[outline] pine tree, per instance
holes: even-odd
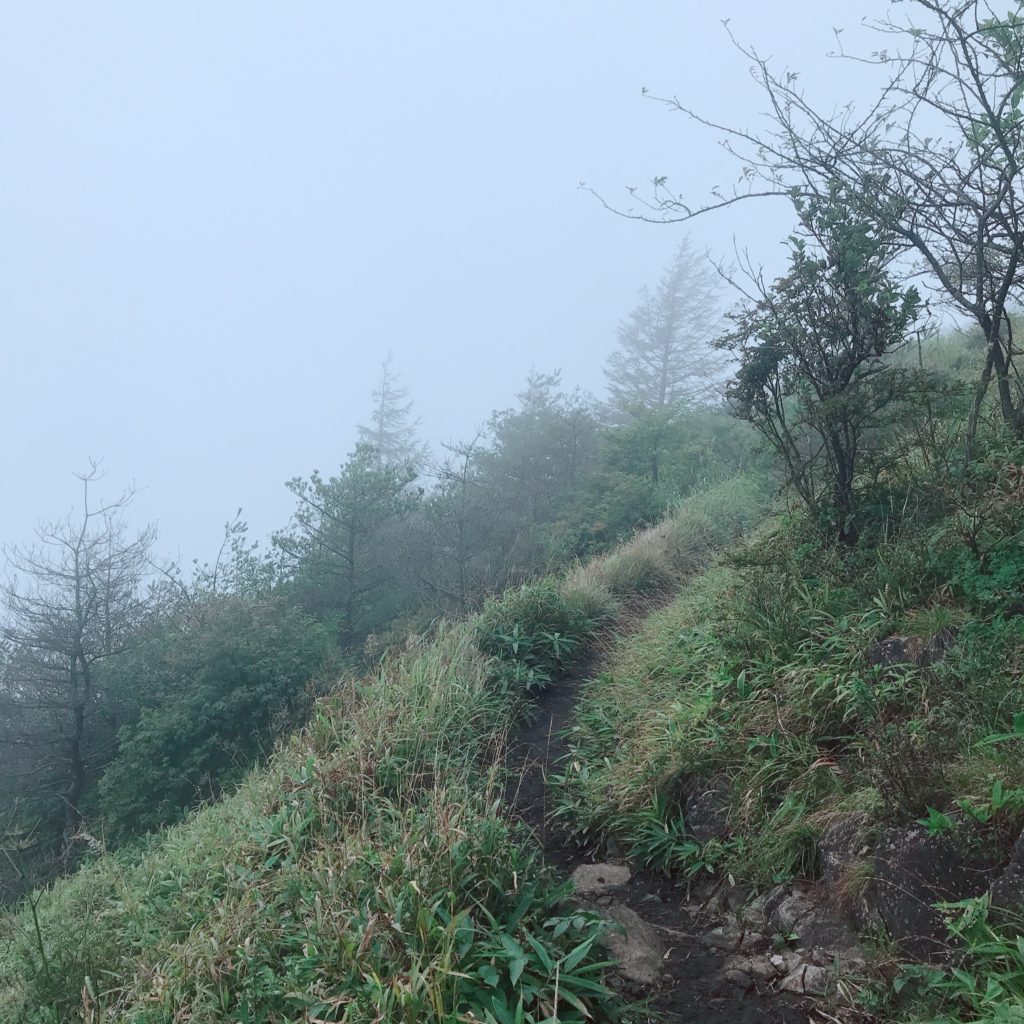
[[[720,329],[716,273],[696,255],[689,239],[685,238],[653,293],[644,287],[638,304],[618,328],[619,348],[610,355],[605,371],[608,383],[609,405],[615,419],[626,422],[675,411],[680,407],[706,404],[714,398],[723,374],[723,358],[711,345]]]
[[[381,466],[411,465],[418,469],[425,458],[425,446],[417,440],[416,432],[419,421],[412,419],[413,402],[409,397],[409,388],[400,383],[400,374],[392,368],[393,356],[390,351],[382,362],[379,380],[372,393],[373,411],[371,425],[358,427],[358,442],[375,450]]]

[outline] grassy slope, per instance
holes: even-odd
[[[534,669],[498,672],[477,646],[554,589],[573,606],[574,635],[556,637],[555,668],[570,660],[630,594],[660,586],[697,566],[758,516],[763,495],[755,484],[740,478],[690,500],[677,515],[605,559],[576,570],[554,587],[514,592],[484,613],[478,624],[443,625],[430,640],[414,640],[364,680],[344,680],[333,695],[319,704],[310,725],[232,796],[134,848],[105,856],[34,897],[30,905],[0,922],[0,1020],[31,1024],[140,1022],[454,1020],[469,1012],[496,1022],[545,1019],[557,1004],[560,1021],[613,1013],[592,948],[599,927],[587,917],[559,915],[560,886],[540,868],[528,836],[500,816],[502,740],[524,705],[523,681],[535,681]],[[514,661],[504,640],[491,648]]]
[[[905,535],[845,556],[821,544],[801,523],[778,520],[763,524],[713,568],[690,581],[674,603],[649,619],[643,631],[618,647],[605,672],[585,686],[559,803],[561,815],[595,846],[612,839],[634,859],[682,875],[717,869],[760,888],[793,877],[815,877],[818,841],[830,823],[852,811],[864,816],[866,832],[948,811],[933,827],[957,829],[957,820],[980,819],[970,832],[994,861],[1005,857],[1024,824],[1024,745],[1013,735],[1024,730],[1019,714],[1024,705],[1024,618],[1013,609],[970,597],[971,581],[959,586],[942,549],[957,553],[954,523],[949,520],[919,536]],[[1010,1020],[1024,1013],[1024,950],[1012,930],[992,926],[982,905],[971,908],[970,937],[963,975],[912,971],[901,1000],[884,999],[883,1014],[933,1020]],[[689,837],[683,813],[686,784],[696,780],[724,782],[729,796],[729,835],[700,846]],[[851,900],[870,879],[866,865],[847,880]],[[895,636],[905,656],[892,663],[878,652]],[[1011,596],[1017,587],[1012,579],[1003,588]],[[913,657],[929,649],[934,659]]]

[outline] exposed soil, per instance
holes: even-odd
[[[615,898],[618,903],[625,904],[662,933],[669,949],[663,962],[664,980],[650,996],[648,1005],[660,1020],[709,1024],[799,1024],[820,1019],[809,1015],[809,1006],[789,996],[743,991],[723,977],[724,954],[701,945],[698,936],[711,926],[706,920],[702,925],[687,907],[687,892],[662,876],[646,872],[637,872]],[[548,774],[561,772],[558,762],[568,751],[563,731],[571,725],[579,686],[595,666],[591,665],[555,682],[537,698],[534,714],[520,726],[508,752],[514,780],[506,797],[519,818],[534,829],[541,843],[547,863],[566,876],[588,859],[567,833],[551,820],[551,797],[547,784]]]

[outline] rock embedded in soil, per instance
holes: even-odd
[[[1014,845],[1008,864],[991,885],[991,905],[994,910],[1019,914],[1024,908],[1024,832],[1022,832]]]
[[[869,821],[867,813],[856,811],[839,815],[826,827],[818,845],[818,856],[821,868],[821,880],[827,887],[842,887],[847,881],[851,873],[864,863],[864,859],[871,853],[872,845],[869,833]]]
[[[814,906],[805,894],[801,892],[792,892],[782,898],[771,912],[770,923],[776,931],[787,936],[797,930],[800,923],[814,913]]]
[[[744,991],[749,991],[755,987],[755,981],[747,972],[739,968],[729,968],[723,972],[723,977],[732,984]]]
[[[707,947],[729,952],[739,949],[744,934],[742,928],[733,924],[726,924],[709,930],[701,938],[701,942]]]
[[[836,981],[834,973],[827,968],[808,964],[802,964],[791,973],[780,983],[780,990],[800,995],[809,995],[822,997],[830,995],[834,991]]]
[[[947,934],[943,919],[933,904],[944,901],[952,902],[981,895],[988,887],[989,879],[983,865],[970,860],[966,844],[957,842],[943,834],[931,835],[921,826],[888,829],[875,848],[873,862],[874,874],[867,896],[889,933],[909,956],[925,959],[941,954],[946,947]]]
[[[665,945],[657,930],[626,905],[616,904],[604,911],[604,916],[614,924],[604,932],[602,941],[610,956],[618,962],[616,969],[625,980],[642,988],[650,988],[658,982],[662,971]]]
[[[577,867],[571,876],[577,895],[584,896],[598,896],[610,893],[627,884],[632,876],[629,868],[624,865],[601,863],[597,864],[583,864]]]
[[[743,952],[750,953],[760,953],[766,951],[770,944],[768,937],[758,932],[752,931],[746,931],[743,935],[740,944],[740,948]]]
[[[842,957],[847,958],[858,955],[859,948],[857,932],[831,908],[814,908],[810,913],[802,918],[796,927],[798,947],[806,949],[819,948],[830,950]]]
[[[789,974],[796,970],[802,963],[801,957],[797,954],[792,952],[785,952],[772,955],[769,959],[769,962],[777,974]]]

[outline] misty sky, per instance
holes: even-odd
[[[835,26],[846,26],[849,47],[866,38],[857,20],[886,11],[885,0],[725,4],[535,0],[520,4],[294,2],[97,3],[7,4],[0,39],[0,134],[4,149],[0,213],[0,327],[4,357],[0,396],[4,497],[0,505],[0,543],[26,541],[36,520],[63,514],[78,496],[71,473],[93,457],[105,460],[108,494],[133,479],[142,490],[131,516],[136,523],[159,520],[161,551],[208,557],[238,505],[259,537],[286,523],[292,505],[284,480],[341,464],[369,410],[369,394],[388,348],[412,393],[428,440],[465,436],[496,407],[510,404],[528,370],[562,368],[565,383],[600,391],[601,368],[640,286],[654,282],[684,230],[617,219],[577,186],[584,180],[614,201],[629,202],[624,189],[661,174],[696,196],[735,179],[736,167],[701,128],[640,94],[676,94],[728,123],[756,125],[761,99],[719,21],[726,14],[737,36],[803,73],[804,88],[824,103],[856,98],[863,79],[850,65],[827,60]],[[778,261],[791,218],[783,204],[759,205],[693,225],[696,244],[728,255],[735,239],[765,262]]]

